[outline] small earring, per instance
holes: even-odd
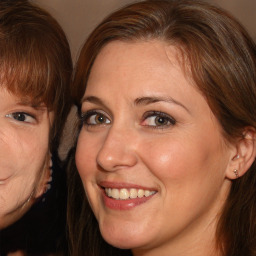
[[[237,179],[238,178],[239,178],[238,170],[236,169],[233,171]]]

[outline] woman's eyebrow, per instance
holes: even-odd
[[[30,101],[26,100],[22,100],[24,99],[21,100],[16,103],[19,106],[23,106],[30,107],[36,110],[43,111],[48,108],[42,103],[34,103]]]
[[[104,108],[111,113],[112,113],[109,107],[99,98],[95,96],[87,96],[82,99],[82,104],[86,102],[98,105]]]
[[[153,96],[151,97],[144,97],[136,98],[134,102],[136,106],[137,105],[147,105],[159,102],[164,102],[168,103],[175,104],[182,107],[183,108],[189,113],[190,113],[189,109],[184,105],[180,102],[176,100],[171,97],[157,97]]]
[[[86,102],[102,105],[104,105],[103,101],[99,98],[95,96],[87,96],[82,99],[82,103]]]

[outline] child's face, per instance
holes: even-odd
[[[44,181],[47,180],[49,173],[49,136],[51,115],[45,106],[35,107],[30,104],[10,93],[5,88],[0,88],[0,229],[4,228],[19,219],[29,208],[33,203],[36,197],[40,196],[44,190]]]

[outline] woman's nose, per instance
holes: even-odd
[[[122,130],[118,129],[114,129],[110,128],[102,145],[98,153],[97,158],[97,164],[106,171],[115,171],[119,169],[127,168],[136,165],[137,161],[136,146],[136,136],[132,134],[132,131],[127,129]]]

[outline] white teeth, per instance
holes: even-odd
[[[111,189],[109,188],[105,188],[105,193],[106,191],[107,196],[111,197]]]
[[[144,196],[144,190],[140,189],[138,191],[138,197],[141,198]]]
[[[119,195],[120,199],[124,199],[122,200],[127,199],[129,198],[129,191],[126,189],[124,188],[120,190]]]
[[[114,189],[111,190],[111,197],[113,197],[115,199],[119,199],[119,190],[114,188]]]
[[[113,189],[109,188],[105,188],[105,192],[108,197],[111,197],[115,199],[119,199],[123,200],[130,199],[141,198],[145,196],[146,197],[148,197],[156,193],[156,191],[145,190],[141,189],[137,189],[133,188],[129,189],[124,188],[120,189],[114,188]]]
[[[150,195],[150,191],[149,190],[145,190],[145,192],[144,192],[146,197],[148,197]]]
[[[138,194],[137,189],[132,189],[134,188],[130,189],[130,198],[132,199],[137,198]]]

